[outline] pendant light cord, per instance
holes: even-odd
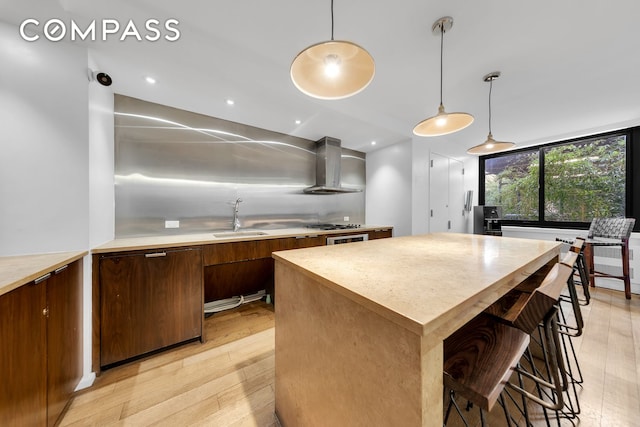
[[[491,127],[491,120],[492,116],[491,109],[491,101],[492,89],[492,85],[494,78],[491,78],[489,82],[490,82],[489,101],[489,106],[488,110],[489,114],[489,134],[493,133],[492,132]]]
[[[444,27],[444,23],[440,23],[441,35],[441,41],[440,70],[440,105],[442,105],[443,91],[443,45]]]
[[[331,0],[331,41],[335,40],[334,39],[334,2],[335,1]]]

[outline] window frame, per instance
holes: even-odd
[[[485,204],[485,160],[502,157],[518,153],[537,152],[539,164],[538,220],[503,220],[501,225],[508,226],[535,227],[566,229],[588,229],[591,222],[548,221],[544,219],[545,193],[544,179],[545,167],[544,157],[546,148],[590,140],[622,135],[626,136],[625,183],[625,217],[637,219],[633,231],[640,231],[640,222],[638,218],[640,211],[640,194],[633,198],[634,189],[640,190],[640,126],[564,140],[556,141],[528,147],[480,156],[478,160],[478,188],[479,194],[478,201],[480,206]],[[633,174],[634,164],[639,173]]]

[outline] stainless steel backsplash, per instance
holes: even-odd
[[[308,140],[115,94],[115,233],[118,238],[124,237],[195,233],[232,229],[234,200],[241,197],[239,216],[242,228],[270,229],[302,226],[312,223],[344,223],[344,217],[349,217],[348,223],[364,223],[365,153],[346,149],[342,150],[342,185],[364,190],[357,193],[326,195],[303,194],[303,189],[315,183],[315,142]],[[179,229],[165,228],[165,221],[179,221]]]

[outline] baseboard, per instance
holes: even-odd
[[[95,372],[90,372],[90,373],[83,376],[77,386],[75,390],[76,391],[77,391],[90,387],[94,382],[96,378],[96,376]]]

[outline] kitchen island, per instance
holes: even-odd
[[[276,414],[283,426],[442,426],[442,383],[443,340],[531,274],[557,261],[561,246],[556,242],[449,233],[440,233],[275,253],[276,311],[275,365]]]

